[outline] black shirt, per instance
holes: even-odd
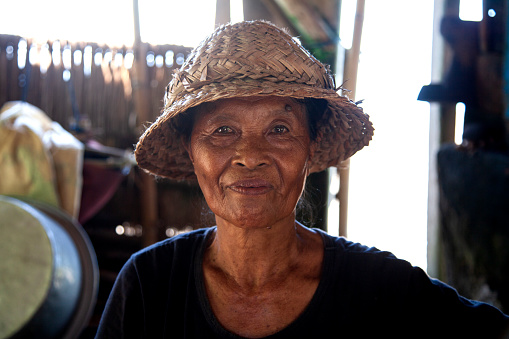
[[[287,327],[268,338],[364,338],[379,337],[402,338],[501,338],[504,330],[509,328],[509,318],[492,306],[460,297],[454,289],[439,281],[428,277],[425,272],[403,260],[398,259],[389,252],[384,252],[326,234],[317,230],[322,236],[325,248],[321,281],[310,303],[302,314]],[[202,264],[204,251],[207,245],[207,237],[214,228],[208,228],[195,231],[160,242],[133,255],[127,262],[119,274],[105,308],[96,338],[241,338],[225,330],[214,316],[205,291]]]

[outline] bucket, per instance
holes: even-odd
[[[97,260],[89,239],[82,227],[64,212],[54,207],[40,202],[0,195],[0,338],[77,338],[90,319],[96,301],[99,279]]]

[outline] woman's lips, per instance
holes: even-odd
[[[233,183],[226,186],[229,189],[233,191],[241,194],[250,195],[257,195],[264,194],[272,190],[273,186],[268,181],[261,179],[247,179],[243,180],[239,180]]]

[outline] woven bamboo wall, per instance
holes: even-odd
[[[139,127],[143,122],[138,121],[133,98],[132,68],[134,57],[133,47],[115,48],[94,43],[59,41],[39,42],[17,36],[0,35],[0,106],[9,101],[24,100],[42,109],[52,119],[72,131],[74,122],[81,119],[83,125],[90,125],[93,137],[108,146],[123,148],[131,147],[141,132]],[[182,46],[164,45],[148,45],[146,55],[140,56],[145,59],[145,70],[148,74],[151,100],[149,109],[151,121],[157,117],[162,106],[162,99],[165,87],[169,81],[174,68],[182,64],[190,49]]]

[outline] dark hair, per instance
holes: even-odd
[[[319,190],[307,181],[305,187],[296,207],[296,219],[304,225],[308,227],[314,227],[316,223],[321,221],[318,218],[320,213],[316,213],[316,212],[320,203],[320,190]]]
[[[303,99],[296,99],[297,102],[305,106],[306,110],[306,114],[308,121],[308,125],[310,138],[313,142],[316,138],[318,130],[318,123],[322,118],[324,114],[328,104],[325,99],[307,98]]]
[[[188,109],[184,113],[179,114],[175,117],[169,122],[173,128],[172,129],[184,137],[185,142],[189,142],[190,140],[194,124],[194,120],[195,114],[199,106],[195,106]]]

